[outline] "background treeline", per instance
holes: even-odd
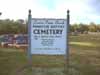
[[[20,20],[13,21],[15,20],[4,19],[6,20],[0,20],[0,35],[3,34],[14,34],[23,33],[27,33],[27,25],[24,20],[18,19]]]
[[[15,34],[22,33],[26,34],[27,32],[27,21],[25,21],[21,19],[15,21],[13,20],[6,19],[4,20],[0,20],[0,35],[3,34]],[[81,24],[83,23],[78,24],[74,24],[70,25],[70,32],[79,32],[83,34],[83,33],[94,32],[100,32],[100,24],[96,24],[92,22],[89,24]]]
[[[96,24],[92,22],[89,24],[81,24],[83,23],[78,24],[74,24],[70,26],[70,31],[73,32],[88,33],[89,32],[100,32],[100,24]]]

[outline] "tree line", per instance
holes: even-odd
[[[91,32],[100,32],[100,24],[96,24],[92,22],[89,24],[81,24],[83,23],[78,24],[74,24],[70,25],[70,32],[76,32],[84,33],[88,32],[86,33]]]
[[[26,34],[27,32],[27,24],[23,22],[25,21],[21,20],[15,20],[17,21],[7,19],[5,20],[0,20],[0,35],[3,34],[17,34],[21,33]]]
[[[21,19],[14,21],[15,20],[6,19],[4,20],[0,20],[0,35],[5,34],[17,34],[22,33],[23,34],[27,34],[28,29],[27,31],[28,28],[27,27],[27,21],[21,20]],[[70,27],[70,32],[79,32],[83,34],[85,32],[100,32],[100,24],[96,24],[92,22],[89,24],[81,24],[83,23],[77,24],[71,24]]]

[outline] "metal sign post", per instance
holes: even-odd
[[[30,39],[31,35],[31,31],[30,33],[31,25],[31,18],[32,18],[31,14],[31,10],[29,10],[28,21],[28,52],[27,50],[28,56],[28,65],[31,66],[32,66],[32,61],[31,48],[31,37]]]
[[[67,61],[68,67],[67,65],[68,69],[68,75],[69,75],[69,64],[70,66],[69,60],[70,62],[69,58],[70,54],[69,53],[69,40],[70,28],[70,12],[71,11],[67,10],[67,26],[68,24],[67,29],[67,47],[68,45],[67,50],[67,59],[68,63]]]
[[[69,38],[70,26],[70,13],[69,15],[70,11],[68,9],[67,12],[67,25],[66,23],[67,27],[66,35],[67,33],[66,38],[66,48],[65,61],[65,74],[69,75],[69,55],[70,57],[69,52]]]

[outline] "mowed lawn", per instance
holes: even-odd
[[[1,48],[0,46],[0,75],[64,75],[64,73],[65,61],[64,56],[53,56],[33,55],[32,57],[32,71],[28,64],[27,57],[27,49],[8,48]],[[100,35],[93,35],[83,34],[85,35],[72,36],[71,35],[69,40],[70,42],[70,46],[69,49],[70,47],[69,66],[69,74],[67,75],[100,75]]]

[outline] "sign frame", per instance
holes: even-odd
[[[67,32],[66,37],[66,47],[67,45],[66,50],[66,54],[64,55],[65,61],[65,73],[68,74],[69,74],[69,36],[70,22],[70,13],[69,15],[70,12],[71,11],[67,10],[67,20],[66,18],[67,23],[66,26],[67,24],[66,28],[67,26],[66,30],[66,34]],[[31,10],[29,10],[28,21],[28,51],[27,49],[28,62],[31,68],[32,66],[32,60],[31,47],[31,40],[30,36],[31,36],[30,30],[31,26],[31,18],[32,20]]]

